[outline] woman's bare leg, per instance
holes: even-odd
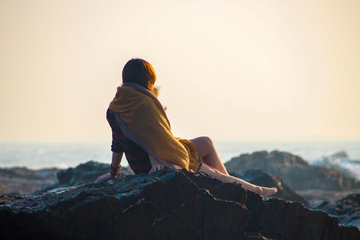
[[[212,141],[209,137],[199,137],[191,140],[191,141],[195,146],[198,152],[198,156],[202,159],[203,163],[199,171],[204,172],[217,179],[223,182],[235,182],[239,183],[246,189],[254,192],[260,195],[265,198],[270,196],[276,193],[277,191],[276,187],[270,188],[255,185],[236,177],[229,175],[223,163],[218,154]]]
[[[206,173],[215,178],[223,182],[236,182],[241,184],[243,188],[244,188],[253,192],[257,193],[264,198],[266,198],[276,193],[277,192],[277,188],[273,187],[274,188],[269,188],[255,185],[236,177],[228,175],[222,173],[216,169],[211,167],[204,163],[203,163],[199,171]]]
[[[223,163],[218,154],[212,141],[209,137],[200,137],[190,140],[195,146],[198,152],[198,156],[202,159],[203,163],[207,164],[208,165],[226,175],[229,175]]]

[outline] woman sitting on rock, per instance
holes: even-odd
[[[100,176],[95,182],[113,179],[119,174],[120,164],[124,152],[131,168],[136,174],[143,173],[152,173],[165,167],[172,168],[184,168],[189,171],[198,172],[203,172],[223,182],[236,182],[241,184],[244,188],[259,194],[265,198],[277,192],[276,188],[270,188],[258,186],[247,182],[243,180],[229,175],[217,152],[211,139],[207,137],[199,137],[191,140],[187,140],[174,137],[170,128],[170,124],[162,105],[154,94],[154,87],[156,76],[154,69],[149,63],[141,59],[132,59],[126,63],[122,73],[123,85],[117,88],[117,92],[107,111],[107,119],[111,127],[113,139],[111,149],[113,153],[110,168],[110,173]]]

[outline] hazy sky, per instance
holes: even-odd
[[[157,85],[161,86],[160,100],[166,108],[175,135],[185,138],[207,135],[215,139],[264,140],[285,140],[329,138],[334,139],[360,139],[360,1],[338,0],[329,1],[319,0],[203,0],[147,1],[104,0],[38,1],[0,0],[0,141],[28,140],[109,139],[111,132],[105,117],[106,110],[116,91],[116,87],[121,84],[121,72],[124,65],[129,59],[136,57],[143,58],[152,64],[157,74]]]

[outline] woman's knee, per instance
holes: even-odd
[[[211,138],[207,136],[205,136],[203,137],[205,142],[209,145],[213,145],[213,142]]]
[[[210,137],[206,136],[204,136],[196,138],[197,141],[201,142],[202,145],[207,146],[212,146],[213,144],[213,143]]]
[[[191,140],[197,149],[199,156],[202,157],[206,156],[209,152],[211,152],[213,147],[214,147],[212,140],[208,137],[204,136],[205,137],[199,137]]]

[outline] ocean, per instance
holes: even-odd
[[[26,167],[30,169],[55,168],[54,167],[63,169],[76,166],[91,160],[104,163],[111,163],[111,157],[110,142],[100,141],[98,142],[4,142],[0,142],[0,168],[21,167]],[[348,169],[360,180],[360,141],[282,141],[284,142],[276,141],[213,141],[223,162],[227,162],[232,158],[244,153],[250,153],[264,150],[271,151],[275,150],[284,151],[300,156],[311,164],[317,164],[332,167]],[[348,157],[329,157],[340,151],[344,151]],[[122,159],[122,166],[128,166],[126,159]]]

